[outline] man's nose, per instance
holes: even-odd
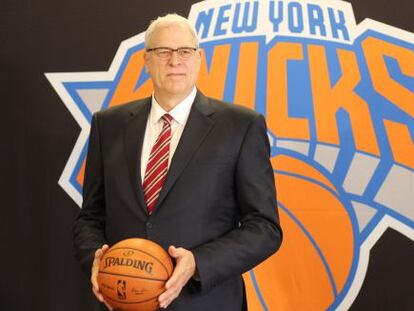
[[[181,60],[179,56],[178,51],[171,51],[171,55],[169,59],[169,64],[171,65],[175,65],[173,66],[178,65],[181,61]]]

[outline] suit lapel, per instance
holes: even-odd
[[[130,118],[125,129],[125,150],[131,183],[135,193],[137,195],[138,205],[142,207],[146,212],[146,205],[142,188],[141,173],[141,155],[147,120],[151,105],[151,97],[146,99],[140,103],[135,111],[130,113]]]
[[[169,168],[166,180],[156,204],[154,211],[157,211],[157,208],[162,202],[174,184],[185,168],[195,152],[201,144],[204,139],[212,128],[214,123],[208,116],[215,112],[212,107],[208,104],[208,100],[202,93],[198,92],[193,104],[192,108],[185,127]]]

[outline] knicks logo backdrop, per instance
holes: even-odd
[[[278,197],[278,205],[285,236],[283,245],[278,253],[245,275],[250,310],[344,310],[351,306],[360,289],[366,273],[371,248],[387,228],[391,227],[414,241],[414,34],[371,20],[356,24],[351,4],[339,0],[319,1],[237,1],[202,1],[192,6],[189,18],[195,25],[205,53],[197,86],[207,95],[249,107],[266,116]],[[91,116],[94,112],[150,95],[152,86],[143,64],[144,37],[141,33],[121,43],[109,71],[78,73],[46,73],[47,78],[83,129],[58,182],[80,207],[83,174]]]

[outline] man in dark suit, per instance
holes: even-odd
[[[152,97],[106,110],[95,114],[92,121],[85,177],[83,206],[74,226],[74,240],[77,257],[86,273],[90,275],[95,295],[103,302],[96,279],[100,259],[109,246],[125,238],[138,237],[152,240],[164,247],[175,260],[176,264],[173,274],[166,284],[166,291],[159,296],[160,307],[178,311],[191,310],[237,311],[246,309],[245,291],[241,275],[275,252],[281,244],[282,234],[278,217],[273,172],[269,159],[269,146],[264,118],[253,111],[206,97],[195,88],[202,55],[194,28],[187,19],[177,15],[168,15],[155,20],[147,30],[145,40],[145,64],[154,84],[154,92]]]

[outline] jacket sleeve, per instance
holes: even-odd
[[[82,207],[73,227],[73,239],[76,259],[80,262],[82,269],[86,275],[90,276],[92,264],[94,257],[94,252],[105,243],[105,207],[104,184],[104,176],[101,152],[101,146],[99,129],[98,114],[95,114],[92,119],[85,173],[83,188],[83,202]]]
[[[279,222],[273,171],[270,161],[270,150],[264,118],[260,115],[256,115],[250,124],[245,134],[238,156],[235,173],[236,197],[240,215],[240,222],[239,227],[229,232],[220,238],[192,249],[196,261],[198,276],[202,290],[206,290],[227,280],[238,276],[252,268],[271,255],[280,247],[282,239],[282,232]]]

